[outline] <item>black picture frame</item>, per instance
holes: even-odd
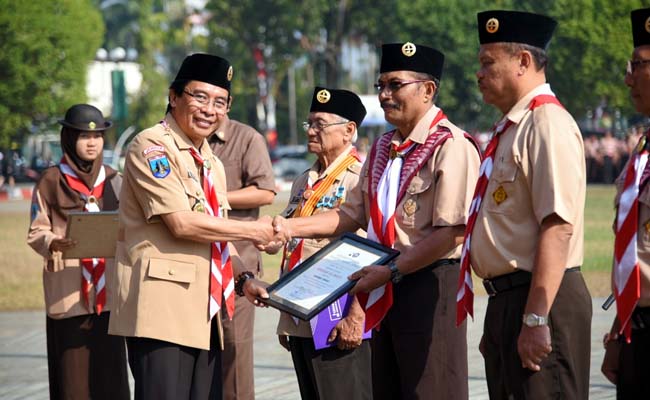
[[[302,306],[278,294],[279,290],[289,289],[300,281],[300,277],[320,262],[324,260],[342,245],[346,244],[377,256],[371,264],[385,265],[399,255],[399,251],[382,245],[352,233],[346,233],[333,240],[328,244],[303,262],[296,268],[287,273],[267,288],[270,298],[258,298],[264,303],[306,321],[311,319],[333,302],[351,289],[355,285],[355,281],[351,281],[346,278],[344,282],[313,306],[308,308]],[[363,264],[360,268],[367,265]]]

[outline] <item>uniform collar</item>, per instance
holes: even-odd
[[[418,122],[412,131],[408,135],[405,140],[409,140],[409,139],[413,142],[421,144],[424,143],[429,135],[430,125],[433,120],[436,116],[440,110],[437,106],[433,105]],[[401,138],[398,132],[396,130],[391,141],[396,144],[401,144]]]
[[[321,179],[329,175],[333,170],[335,168],[355,149],[351,143],[326,169],[323,173],[319,175],[318,172],[320,168],[320,162],[317,160],[312,166],[309,171],[310,177],[315,178],[314,181]]]
[[[194,146],[193,142],[190,139],[180,128],[171,113],[169,113],[165,116],[164,123],[168,126],[166,130],[172,137],[175,143],[179,150],[188,150]],[[203,158],[208,158],[211,151],[209,153],[205,150],[209,148],[205,139],[204,139],[199,150]]]
[[[501,120],[500,123],[507,119],[517,124],[523,119],[524,115],[528,112],[530,108],[530,104],[534,97],[541,95],[554,95],[548,83],[545,83],[538,86],[532,90],[518,101],[511,109]]]
[[[217,139],[223,142],[227,142],[231,137],[230,128],[229,130],[230,121],[227,115],[225,115],[222,121],[217,129],[209,138],[209,142],[212,143]]]

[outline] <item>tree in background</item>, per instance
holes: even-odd
[[[86,101],[85,87],[87,65],[93,58],[104,37],[104,26],[100,12],[86,0],[69,0],[61,1],[39,0],[22,1],[0,0],[0,69],[2,76],[0,83],[0,147],[5,147],[13,140],[19,141],[34,121],[61,115],[70,105]]]

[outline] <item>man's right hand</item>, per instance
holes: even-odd
[[[71,239],[65,238],[56,238],[51,241],[49,248],[50,252],[53,253],[59,251],[63,251],[67,250],[76,246],[77,242]]]
[[[275,254],[291,238],[286,236],[283,232],[277,232],[274,227],[274,220],[269,216],[263,216],[256,221],[258,232],[252,240],[258,250],[267,252],[270,254]]]

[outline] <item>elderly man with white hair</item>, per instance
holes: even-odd
[[[369,342],[362,340],[365,314],[355,296],[344,296],[330,306],[334,312],[326,309],[327,318],[315,318],[310,322],[300,321],[285,313],[281,314],[277,331],[281,344],[291,352],[302,399],[339,399],[344,398],[371,399],[371,356]],[[298,177],[293,184],[289,203],[281,215],[286,218],[307,216],[338,208],[345,200],[349,190],[357,185],[362,165],[354,145],[358,136],[357,129],[366,115],[366,111],[359,97],[350,91],[315,87],[308,119],[303,125],[307,134],[308,151],[316,155],[317,159],[311,168]],[[285,245],[282,264],[282,274],[287,273],[328,243],[330,238],[312,239],[294,238]],[[330,315],[339,314],[340,320],[323,326],[325,320],[330,321]]]

